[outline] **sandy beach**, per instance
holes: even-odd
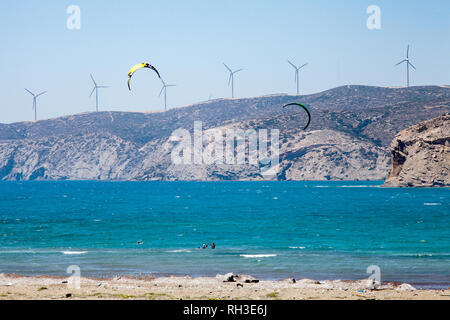
[[[309,279],[296,280],[290,279],[279,281],[260,281],[250,276],[217,275],[216,277],[206,277],[192,278],[188,276],[182,277],[161,277],[157,278],[143,276],[139,278],[118,276],[111,279],[89,278],[81,277],[78,290],[73,279],[62,277],[40,276],[28,277],[15,274],[0,274],[0,300],[70,299],[85,300],[111,299],[190,300],[239,300],[243,299],[256,300],[363,300],[367,299],[386,300],[450,300],[450,290],[418,290],[407,284],[393,283],[384,283],[378,286],[370,280],[348,281],[335,280],[331,281],[317,281]]]

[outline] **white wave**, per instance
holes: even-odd
[[[88,251],[62,251],[63,254],[68,255],[79,255],[88,253]]]
[[[304,249],[307,247],[301,246],[289,246],[290,249]]]
[[[450,254],[446,253],[398,253],[396,254],[392,254],[393,256],[410,257],[425,257],[442,256],[447,256]]]
[[[246,258],[259,258],[274,257],[278,255],[275,254],[242,254],[239,256]]]
[[[341,185],[343,186],[338,186],[336,187],[347,188],[366,188],[375,187],[371,185]]]
[[[441,205],[441,203],[424,203],[425,206],[436,206]]]
[[[11,254],[22,253],[33,253],[31,254],[38,253],[34,250],[0,250],[0,254],[13,253]]]
[[[185,252],[187,253],[192,252],[192,251],[188,249],[178,249],[174,250],[170,250],[165,252],[174,253],[178,253]]]

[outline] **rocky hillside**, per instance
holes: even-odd
[[[212,164],[178,165],[172,162],[171,153],[176,143],[170,137],[174,130],[181,128],[193,131],[194,121],[202,121],[203,130],[219,129],[223,132],[227,129],[278,129],[280,140],[280,163],[277,174],[269,179],[288,180],[381,180],[386,177],[389,167],[389,145],[396,133],[414,124],[440,115],[450,111],[450,88],[433,86],[404,88],[385,88],[361,86],[346,86],[307,96],[276,95],[239,99],[219,99],[156,113],[110,112],[87,113],[34,122],[24,122],[9,124],[0,124],[0,180],[86,179],[113,180],[251,180],[268,179],[261,174],[262,163],[247,163],[239,165]],[[295,114],[288,110],[282,110],[281,105],[291,102],[301,102],[309,107],[312,117],[311,126],[305,131],[301,130],[307,121],[304,113]]]
[[[434,119],[426,121],[402,131],[396,135],[391,145],[391,150],[392,164],[389,175],[385,182],[384,186],[405,187],[450,187],[450,112]]]

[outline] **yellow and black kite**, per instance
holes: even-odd
[[[128,75],[128,87],[131,92],[130,83],[130,81],[133,74],[138,70],[142,68],[149,68],[153,70],[157,73],[157,74],[160,79],[159,71],[158,73],[157,69],[148,63],[140,63],[135,65],[129,70]]]

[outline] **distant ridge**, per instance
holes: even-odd
[[[389,145],[396,133],[412,125],[450,111],[450,88],[443,86],[425,86],[394,89],[390,88],[348,85],[313,94],[301,96],[284,94],[273,94],[254,98],[217,99],[171,109],[166,112],[131,112],[109,111],[84,113],[33,122],[18,122],[10,124],[0,124],[0,179],[6,180],[63,179],[140,180],[247,180],[262,179],[258,168],[247,166],[241,168],[209,166],[193,166],[182,170],[171,164],[167,139],[173,131],[179,128],[192,130],[194,121],[202,121],[204,129],[219,127],[262,128],[280,128],[281,152],[281,167],[277,180],[331,180],[384,179],[387,174],[389,165]],[[308,106],[312,115],[311,125],[305,133],[299,124],[304,118],[294,120],[280,117],[282,104],[299,101]]]

